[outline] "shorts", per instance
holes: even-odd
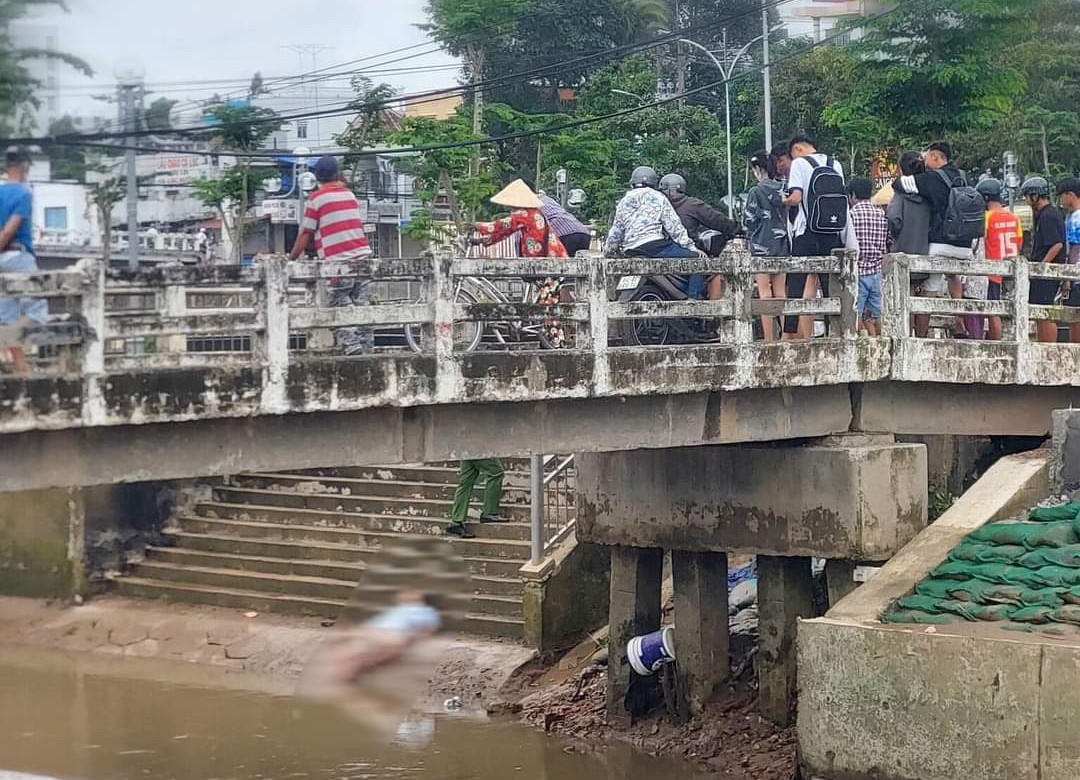
[[[870,274],[859,277],[858,297],[856,307],[857,316],[877,320],[881,318],[882,296],[881,286],[882,280],[881,274]]]
[[[22,298],[0,298],[0,324],[9,324],[17,322],[25,317],[39,324],[48,322],[48,302],[44,299]],[[0,273],[18,273],[27,274],[38,273],[40,270],[32,253],[20,250],[0,252]]]
[[[1056,299],[1061,286],[1061,281],[1053,279],[1031,279],[1030,284],[1029,303],[1035,305],[1054,305]]]
[[[839,235],[813,234],[809,232],[795,238],[792,243],[792,257],[806,257],[827,256],[831,254],[833,250],[843,248],[843,242]],[[786,290],[788,299],[803,299],[808,274],[802,273],[787,273],[786,278]],[[798,333],[799,317],[788,316],[784,318],[784,332],[790,334]],[[823,295],[828,296],[829,277],[825,275],[820,275],[820,286]]]
[[[985,299],[992,301],[998,301],[1002,300],[1002,283],[990,281],[988,287],[987,298]]]
[[[944,296],[947,290],[947,284],[946,275],[941,273],[933,273],[927,275],[925,279],[912,282],[912,293],[920,297],[935,298]]]
[[[560,239],[570,258],[574,258],[579,251],[586,251],[590,249],[592,238],[588,233],[573,233],[560,237]]]

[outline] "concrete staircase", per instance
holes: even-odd
[[[166,532],[173,546],[149,547],[145,558],[114,584],[122,596],[157,598],[257,611],[336,617],[348,601],[351,616],[375,612],[384,594],[374,593],[379,587],[362,578],[382,543],[408,535],[442,535],[458,472],[454,464],[326,469],[295,474],[241,474],[214,490],[211,499],[196,503],[191,511],[181,514]],[[459,606],[452,627],[478,634],[515,638],[523,636],[522,602],[523,584],[517,573],[529,555],[529,500],[527,462],[508,463],[503,512],[513,522],[500,525],[470,524],[478,539],[447,541],[466,562],[472,591]]]

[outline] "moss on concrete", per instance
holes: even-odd
[[[30,597],[70,597],[74,590],[75,570],[69,549],[73,496],[68,490],[47,490],[0,494],[0,594]]]

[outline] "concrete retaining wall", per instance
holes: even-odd
[[[80,490],[47,490],[5,494],[0,502],[0,595],[10,595],[47,598],[56,597],[69,598],[75,592],[83,555],[81,536],[83,506]]]
[[[607,622],[610,565],[608,549],[598,545],[579,542],[572,534],[539,568],[528,564],[521,570],[525,581],[523,604],[526,644],[543,652],[563,650],[580,640],[583,635]]]
[[[825,617],[800,623],[798,641],[800,692],[798,721],[801,759],[806,776],[838,780],[1074,780],[1080,773],[1080,743],[1065,725],[1080,718],[1080,700],[1075,695],[1080,677],[1080,647],[1041,637],[1009,634],[987,625],[979,636],[951,626],[904,628],[883,625],[878,618],[893,601],[909,592],[971,531],[989,521],[1011,517],[1045,497],[1050,489],[1050,451],[1042,450],[999,460],[943,517],[920,534],[867,583],[836,605]]]

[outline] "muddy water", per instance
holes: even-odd
[[[106,664],[36,654],[34,658],[0,655],[0,779],[9,771],[73,780],[283,780],[302,777],[323,780],[504,780],[518,778],[542,780],[693,780],[698,776],[684,764],[665,763],[618,746],[588,756],[534,731],[511,724],[491,722],[472,717],[438,714],[409,723],[393,745],[375,739],[338,711],[285,696],[245,691],[199,683],[200,672],[186,667],[180,683],[167,664],[150,671],[122,660]]]

